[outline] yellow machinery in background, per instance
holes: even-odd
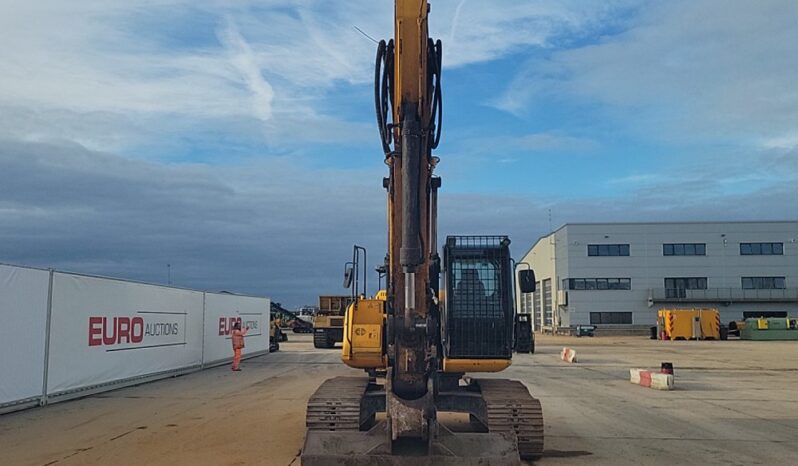
[[[315,348],[333,348],[337,342],[343,342],[344,316],[347,307],[354,299],[349,296],[323,295],[319,297],[319,308],[316,312],[313,318],[313,329],[314,337],[313,342]]]
[[[660,329],[660,339],[676,340],[681,339],[687,340],[694,339],[710,339],[717,340],[721,339],[721,327],[720,314],[717,309],[699,308],[692,309],[662,309],[658,311],[658,326]]]
[[[510,253],[510,239],[504,235],[447,236],[440,257],[437,244],[437,198],[442,179],[433,173],[441,160],[431,154],[440,141],[442,117],[441,77],[442,45],[428,36],[429,3],[425,0],[396,0],[394,6],[394,40],[378,42],[374,88],[378,127],[388,176],[382,180],[387,193],[388,226],[386,262],[379,267],[386,277],[385,294],[368,298],[366,249],[356,245],[344,279],[354,301],[346,309],[342,359],[349,366],[365,370],[368,376],[335,378],[324,381],[308,401],[306,419],[307,432],[301,458],[303,466],[384,464],[475,465],[519,465],[521,458],[538,458],[543,450],[543,418],[540,402],[518,381],[496,378],[470,378],[465,372],[498,372],[510,366],[513,353],[515,320],[514,299],[516,273]],[[438,417],[439,412],[466,413],[471,424],[467,432],[453,431]],[[535,281],[532,269],[517,271],[520,292],[534,292]]]

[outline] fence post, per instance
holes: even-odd
[[[201,350],[201,370],[205,370],[205,355],[204,357],[205,349],[205,345],[206,323],[206,293],[204,290],[202,294],[203,296],[202,317]]]
[[[41,407],[47,403],[47,390],[48,382],[49,360],[50,337],[51,329],[52,302],[53,294],[54,269],[49,269],[49,279],[46,316],[45,335],[43,378],[42,391],[42,395],[39,403]]]

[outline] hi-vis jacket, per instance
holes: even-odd
[[[244,339],[244,335],[247,333],[248,329],[241,330],[235,329],[231,331],[232,338],[231,336],[233,349],[241,349],[245,347]]]

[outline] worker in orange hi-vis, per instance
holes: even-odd
[[[234,354],[232,366],[232,371],[241,371],[239,367],[241,358],[242,349],[245,347],[244,338],[250,327],[247,327],[242,331],[240,322],[236,322],[231,333],[232,337],[232,343]]]

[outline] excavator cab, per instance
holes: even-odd
[[[446,292],[441,314],[443,331],[442,337],[444,356],[447,360],[459,359],[474,360],[509,360],[512,356],[513,328],[514,315],[512,293],[512,268],[509,248],[510,240],[505,236],[448,236],[444,248],[444,284]]]

